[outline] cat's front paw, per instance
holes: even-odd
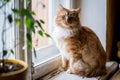
[[[61,67],[60,66],[58,70],[61,72],[66,71],[68,69]]]
[[[72,73],[71,69],[68,69],[67,72],[68,74],[72,74]]]

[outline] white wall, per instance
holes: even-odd
[[[90,28],[97,34],[100,40],[101,41],[104,48],[105,50],[106,46],[106,0],[81,0],[80,5],[81,3],[81,21],[82,25],[88,26]]]

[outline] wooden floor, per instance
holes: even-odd
[[[41,80],[98,80],[99,78],[100,77],[87,78],[83,78],[79,76],[71,74],[69,74],[65,72],[62,72],[58,74],[53,76],[53,73],[52,75],[50,74],[46,76],[45,77],[40,79]],[[107,68],[107,74],[100,79],[101,80],[110,80],[108,79],[113,76],[110,75],[113,75],[117,69],[118,68],[118,64],[115,62],[107,62],[106,66]],[[51,76],[52,76],[52,77],[51,78]]]

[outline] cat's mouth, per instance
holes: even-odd
[[[72,22],[66,22],[66,25],[69,26],[73,26],[76,25]]]
[[[71,26],[69,25],[73,25],[73,22],[68,20],[66,20],[65,24]]]
[[[76,28],[74,26],[76,25],[72,23],[63,23],[64,28],[71,29]]]

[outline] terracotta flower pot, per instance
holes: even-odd
[[[19,64],[23,66],[23,68],[19,70],[11,72],[4,73],[0,74],[0,80],[26,80],[27,70],[28,67],[26,63],[20,60],[13,60],[9,59],[5,61],[7,62],[10,63],[8,62],[15,64]]]

